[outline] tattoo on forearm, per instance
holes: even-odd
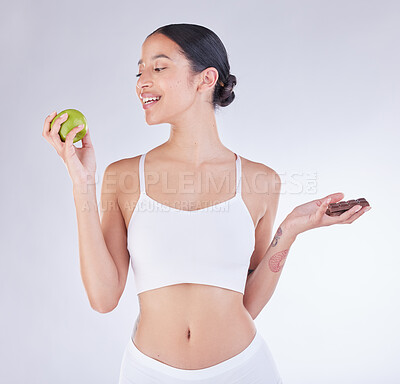
[[[275,247],[277,244],[280,237],[281,235],[282,237],[282,231],[281,227],[279,227],[275,235],[271,244],[272,247]]]
[[[289,249],[285,249],[287,250],[281,251],[279,252],[271,256],[271,257],[268,262],[269,267],[272,272],[280,272],[282,269],[285,263],[287,255],[288,255]]]

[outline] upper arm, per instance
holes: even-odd
[[[251,257],[249,269],[249,274],[257,267],[270,245],[272,238],[272,231],[277,212],[281,187],[281,180],[278,174],[272,169],[264,165],[264,170],[268,176],[264,178],[260,187],[263,194],[263,201],[265,208],[264,214],[257,224],[255,231],[255,248]]]
[[[118,161],[107,166],[104,173],[101,190],[100,213],[101,226],[106,245],[113,259],[118,271],[119,283],[119,287],[116,299],[117,304],[124,290],[126,283],[129,267],[129,262],[130,256],[127,247],[127,233],[124,218],[118,202],[118,179],[119,175],[118,168]]]

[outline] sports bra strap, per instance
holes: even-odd
[[[242,176],[241,167],[241,160],[239,156],[235,152],[236,158],[237,156],[236,163],[236,194],[241,194],[241,174]]]
[[[144,162],[146,154],[147,153],[145,153],[141,155],[139,163],[139,170],[140,188],[140,192],[146,194],[145,185],[144,166]]]

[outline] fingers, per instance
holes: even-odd
[[[357,212],[361,210],[362,206],[360,205],[355,205],[350,209],[341,214],[341,215],[332,217],[334,218],[336,223],[348,223],[349,219]]]
[[[88,148],[93,146],[92,143],[88,126],[86,126],[86,133],[84,137],[82,139],[82,147]]]
[[[50,131],[50,126],[51,122],[56,114],[56,111],[53,112],[47,116],[45,120],[43,129],[42,134],[43,137],[47,138],[48,135]]]
[[[349,224],[353,222],[366,212],[372,208],[369,206],[362,207],[362,206],[358,205],[352,208],[353,209],[356,207],[361,207],[359,210],[355,209],[355,213],[353,212],[348,219],[346,219],[340,223],[347,224]],[[350,210],[346,212],[345,213],[352,211]],[[345,215],[343,214],[338,217]]]
[[[50,131],[50,135],[53,139],[53,140],[57,138],[61,143],[61,139],[59,135],[59,131],[62,123],[63,123],[68,119],[68,115],[69,114],[65,113],[59,117],[54,123]]]
[[[331,195],[326,196],[326,198],[331,198],[331,202],[329,203],[336,203],[343,199],[344,198],[344,194],[340,192],[336,192],[338,193],[329,194]]]
[[[331,197],[326,198],[322,199],[321,200],[321,204],[316,213],[316,216],[317,220],[321,220],[324,215],[327,209],[329,204],[331,201]]]
[[[67,112],[56,119],[51,128],[50,132],[47,136],[52,140],[52,144],[56,149],[59,154],[62,151],[64,144],[61,139],[59,135],[60,128],[62,123],[63,123],[68,119],[68,115]]]
[[[68,148],[69,147],[73,145],[73,140],[78,132],[82,130],[84,128],[84,124],[82,124],[78,126],[73,128],[66,136],[65,144]]]
[[[317,205],[318,206],[320,207],[326,199],[331,198],[330,203],[335,203],[343,199],[344,195],[343,193],[339,192],[338,193],[334,193],[326,196],[324,198],[318,199],[315,201]]]

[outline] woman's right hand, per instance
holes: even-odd
[[[94,183],[96,168],[96,162],[94,150],[90,137],[89,129],[82,139],[82,147],[78,148],[73,145],[73,140],[76,135],[83,127],[74,127],[66,136],[65,142],[62,141],[59,135],[60,126],[67,120],[68,115],[58,118],[50,130],[50,124],[57,114],[54,112],[45,118],[42,136],[52,145],[63,160],[68,170],[70,176],[74,185],[86,185],[89,183]]]

